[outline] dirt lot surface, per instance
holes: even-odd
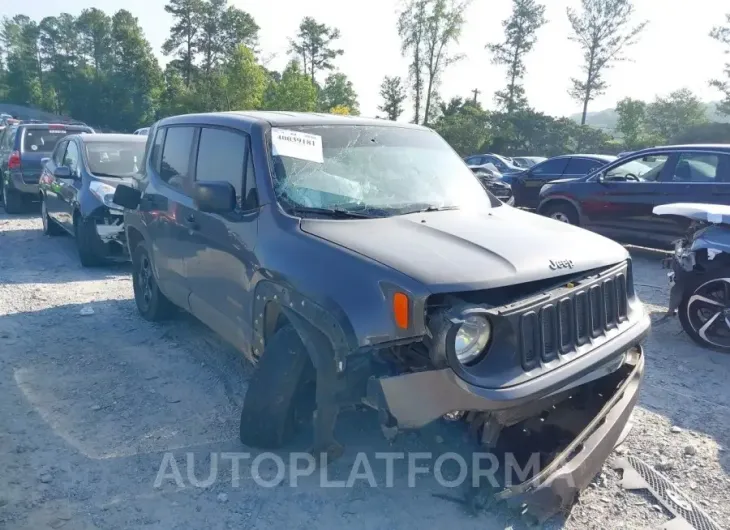
[[[321,487],[318,473],[300,480],[296,488],[286,482],[270,489],[259,486],[246,466],[239,484],[232,484],[231,462],[220,463],[217,478],[209,487],[193,487],[189,476],[203,480],[210,471],[211,453],[250,451],[238,442],[238,416],[251,369],[242,363],[238,354],[192,317],[184,316],[156,326],[140,319],[135,308],[128,265],[92,270],[80,268],[71,237],[43,237],[38,216],[0,217],[0,529],[112,529],[341,528],[370,529],[440,527],[467,529],[524,528],[525,521],[500,506],[472,517],[461,504],[442,499],[440,493],[458,498],[461,492],[445,489],[429,476],[420,477],[415,487],[408,487],[404,470],[396,464],[394,484],[388,488],[376,469],[377,488],[360,479],[350,488]],[[720,524],[730,521],[730,357],[700,349],[683,334],[676,319],[656,326],[646,344],[647,368],[640,404],[634,414],[634,428],[620,451],[632,454],[657,467]],[[546,528],[653,528],[671,518],[651,495],[621,490],[618,473],[607,465],[568,515],[548,521]],[[330,480],[347,480],[357,451],[412,451],[442,453],[467,443],[454,425],[438,424],[417,434],[403,435],[390,445],[382,437],[373,413],[355,411],[342,415],[337,434],[348,450],[343,458],[326,469]],[[664,311],[667,298],[666,280],[657,254],[633,248],[637,288],[656,322]],[[165,453],[172,452],[184,481],[180,488],[171,477],[154,487]],[[259,467],[260,476],[273,477],[275,468],[271,459]],[[304,450],[308,440],[298,440],[295,449]],[[188,455],[194,457],[195,467],[187,470]]]

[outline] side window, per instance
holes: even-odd
[[[68,142],[66,141],[61,141],[57,146],[55,150],[52,158],[55,166],[59,166],[63,165],[62,163],[65,152]]]
[[[242,134],[226,130],[210,128],[202,128],[198,148],[198,153],[195,176],[197,181],[225,181],[230,183],[236,191],[237,202],[240,208],[244,182],[244,164],[248,141],[247,137]]]
[[[653,182],[657,181],[668,159],[668,155],[650,155],[625,161],[605,171],[605,179],[608,180],[637,182]]]
[[[563,174],[570,175],[586,175],[601,165],[600,163],[594,160],[579,158],[571,158]]]
[[[166,133],[159,174],[163,181],[176,188],[183,189],[184,181],[188,178],[190,155],[192,147],[195,130],[193,127],[169,127]]]
[[[475,156],[468,158],[466,161],[467,165],[480,165],[482,157],[476,156]]]
[[[507,168],[507,167],[502,161],[495,157],[487,156],[489,157],[484,157],[483,163],[486,164],[491,164],[495,166],[500,172],[504,172]]]
[[[165,128],[158,128],[155,136],[154,141],[151,146],[150,159],[150,165],[159,175],[160,171],[161,159],[166,130]]]
[[[549,160],[537,165],[532,168],[531,173],[537,175],[543,175],[547,174],[552,175],[562,175],[565,170],[569,160],[568,158],[562,158]]]
[[[671,176],[668,180],[674,182],[715,182],[720,161],[720,156],[715,154],[695,153],[682,153],[679,157]]]
[[[79,153],[78,148],[74,142],[69,142],[65,154],[63,158],[63,165],[69,167],[72,175],[78,173]]]

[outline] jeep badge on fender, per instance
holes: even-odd
[[[567,269],[565,268],[572,269],[574,265],[573,264],[572,260],[564,260],[556,261],[550,260],[549,268],[552,270]]]

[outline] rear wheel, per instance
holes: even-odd
[[[76,244],[80,261],[83,267],[95,267],[100,265],[104,262],[103,245],[96,231],[96,224],[94,220],[84,218],[78,215],[74,224]]]
[[[154,273],[152,263],[147,248],[143,242],[137,245],[132,251],[133,279],[133,289],[136,304],[141,315],[149,321],[160,321],[170,317],[174,311],[174,306],[159,289]]]
[[[579,226],[579,221],[578,214],[574,206],[565,202],[561,202],[556,204],[548,205],[544,212],[544,215],[553,219],[564,223]]]
[[[690,338],[701,346],[730,354],[730,273],[725,269],[700,276],[688,286],[678,310],[681,325]]]
[[[10,214],[15,214],[22,213],[24,205],[22,195],[18,191],[10,189],[3,187],[3,203],[5,211]]]
[[[47,235],[52,236],[61,235],[63,231],[61,227],[52,220],[48,214],[47,206],[45,196],[41,196],[41,217],[43,225],[43,233]]]
[[[311,422],[315,404],[316,374],[308,353],[297,332],[291,325],[285,325],[275,332],[268,341],[247,388],[241,417],[240,430],[240,440],[246,445],[263,448],[278,448],[288,442],[303,423]]]

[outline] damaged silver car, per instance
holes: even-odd
[[[718,204],[675,203],[654,207],[653,214],[685,217],[692,220],[688,234],[676,242],[674,256],[665,261],[665,266],[671,269],[669,276],[671,287],[668,315],[678,314],[683,329],[694,341],[704,347],[730,354],[730,206]]]

